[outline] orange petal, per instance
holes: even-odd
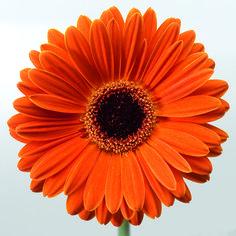
[[[83,199],[84,193],[85,183],[83,184],[67,197],[66,206],[67,212],[71,215],[75,215],[80,213],[84,208]]]
[[[29,77],[28,74],[28,70],[29,72],[30,68],[24,68],[26,69],[22,69],[20,72],[20,76],[21,80],[27,84],[30,84],[30,86],[34,86],[37,87],[32,82]]]
[[[36,105],[41,108],[46,109],[52,111],[66,113],[85,113],[86,109],[86,107],[78,103],[73,102],[73,101],[62,98],[57,96],[44,94],[36,94],[30,96],[30,100]]]
[[[178,39],[179,35],[179,31],[180,25],[177,19],[173,18],[169,18],[166,20],[161,24],[153,35],[148,46],[147,55],[148,59],[149,58],[161,37],[174,26],[175,27],[172,23],[176,23],[178,24],[177,29],[178,27],[178,34],[176,36],[177,36],[172,42],[171,38],[172,36],[173,38],[174,34],[170,37],[170,44],[169,46],[174,43]],[[170,24],[172,26],[169,28]]]
[[[70,26],[72,27],[67,28],[65,35],[66,44],[68,49],[68,52],[70,56],[73,60],[76,66],[79,71],[90,84],[95,88],[97,88],[102,82],[102,80],[96,68],[91,52],[89,43],[83,34],[76,27]]]
[[[78,158],[80,153],[87,145],[89,141],[85,139],[83,139],[78,136],[77,136],[51,149],[41,157],[39,161],[34,165],[30,175],[32,179],[36,179],[39,180],[47,178],[57,173],[63,169],[68,165],[75,159]]]
[[[120,226],[123,224],[124,220],[124,218],[120,210],[119,211],[112,215],[111,223],[115,226],[119,227]]]
[[[107,30],[104,24],[101,20],[94,20],[92,24],[90,34],[90,40],[91,50],[95,63],[100,74],[102,78],[103,82],[108,82],[113,81],[114,77],[114,61],[112,47],[111,41],[108,34]]]
[[[230,106],[228,102],[220,98],[221,99],[219,99],[221,103],[224,107],[225,108],[225,112],[227,112],[230,108]]]
[[[122,36],[124,25],[124,20],[120,12],[117,7],[113,6],[108,9],[112,12],[113,16],[113,17],[116,21],[118,23],[121,34]]]
[[[157,29],[157,19],[155,11],[151,8],[148,8],[144,14],[143,16],[144,24],[145,33],[145,37],[147,41],[148,42],[149,42],[152,36],[155,32]]]
[[[176,189],[174,190],[170,190],[173,195],[178,198],[183,198],[186,193],[186,185],[183,179],[182,174],[182,173],[177,170],[173,168],[171,168],[176,180],[177,186],[176,184]]]
[[[157,132],[158,138],[159,138],[167,143],[177,151],[183,154],[194,156],[203,156],[208,154],[209,150],[207,146],[202,142],[198,139],[193,136],[183,132],[177,130],[166,128],[158,127]]]
[[[184,32],[179,35],[179,40],[182,40],[183,42],[183,48],[178,59],[177,63],[186,57],[190,52],[193,46],[196,36],[195,32],[193,30],[189,30]]]
[[[120,208],[120,209],[123,216],[126,220],[129,220],[130,219],[134,216],[135,212],[136,211],[134,211],[128,207],[128,206],[124,198],[123,199],[121,203]]]
[[[17,166],[20,171],[26,172],[30,172],[34,164],[39,160],[42,155],[38,154],[34,155],[33,155],[29,157],[23,158],[20,159]]]
[[[132,17],[133,17],[133,15],[137,13],[141,15],[141,13],[137,8],[133,8],[128,12],[125,22],[125,26],[127,26],[127,25]]]
[[[164,52],[173,44],[178,40],[179,34],[179,26],[177,23],[173,22],[167,28],[162,35],[158,36],[158,40],[155,45],[154,44],[151,53],[150,50],[150,45],[148,45],[145,63],[146,65],[145,70],[143,76],[143,77],[145,81],[145,77],[149,75],[155,66],[157,62],[161,57]],[[158,33],[158,30],[155,32]]]
[[[41,53],[35,50],[31,50],[29,54],[29,57],[31,61],[35,67],[41,69],[43,68],[39,59],[39,54]]]
[[[85,209],[84,209],[79,213],[79,217],[83,220],[88,221],[94,218],[95,216],[95,211],[88,211]]]
[[[91,18],[90,20],[87,16],[81,15],[80,15],[77,22],[77,27],[79,30],[83,35],[86,39],[88,41],[89,41],[89,37],[90,29],[92,23]]]
[[[56,174],[46,179],[43,190],[43,197],[48,196],[49,198],[54,197],[61,193],[64,189],[64,185],[67,178],[73,166],[75,161],[74,161],[62,170]]]
[[[121,176],[122,186],[124,197],[128,206],[133,210],[138,210],[142,209],[144,202],[145,192],[143,176],[139,165],[133,152],[131,152],[126,155],[125,153],[122,157],[121,168]]]
[[[162,55],[155,65],[154,65],[152,70],[145,76],[147,77],[143,77],[143,82],[151,89],[156,86],[158,82],[160,82],[165,75],[171,68],[177,59],[182,49],[182,41],[178,41],[169,47]]]
[[[158,138],[158,132],[155,136],[155,134],[153,134],[148,142],[155,150],[157,152],[158,152],[161,157],[172,166],[177,169],[183,172],[191,172],[191,168],[187,161],[174,149],[166,143],[162,141]]]
[[[106,26],[107,26],[109,22],[113,17],[113,16],[112,12],[108,9],[108,10],[103,11],[100,17],[100,18]]]
[[[209,68],[214,69],[215,68],[215,64],[214,60],[213,60],[210,58],[208,58],[206,63],[205,63],[203,68]]]
[[[216,146],[218,147],[210,148],[210,153],[209,151],[208,157],[216,157],[220,155],[221,155],[222,151],[222,147],[220,146]]]
[[[161,203],[159,199],[155,193],[152,189],[146,178],[144,178],[145,182],[145,199],[144,206],[142,210],[147,216],[153,219],[156,217],[158,217],[161,215],[162,207]]]
[[[131,81],[138,81],[140,79],[144,69],[144,61],[146,53],[147,47],[147,42],[145,39],[141,44],[139,49],[138,50],[136,59],[133,67],[131,72],[130,70],[130,72],[128,80]]]
[[[61,78],[51,73],[41,70],[35,69],[31,69],[29,72],[29,76],[31,80],[32,81],[41,89],[48,93],[49,94],[57,96],[74,101],[82,104],[84,102],[84,98],[76,89]]]
[[[136,226],[136,225],[140,225],[142,223],[143,217],[144,215],[142,211],[138,211],[140,212],[136,212],[133,217],[133,218],[129,220],[129,223]]]
[[[185,58],[180,62],[173,66],[172,68],[167,74],[164,79],[164,81],[158,86],[163,86],[162,89],[166,89],[171,85],[178,82],[180,80],[184,77],[190,76],[194,73],[198,72],[201,68],[202,69],[204,64],[206,63],[208,56],[206,53],[200,52],[198,53],[196,53]]]
[[[189,54],[189,55],[200,52],[204,52],[205,50],[204,45],[200,43],[194,43],[192,48]]]
[[[101,152],[101,153],[93,169],[89,175],[88,178],[85,188],[84,197],[84,205],[86,209],[91,211],[92,210],[96,209],[101,202],[104,197],[105,193],[105,186],[107,178],[108,169],[111,157],[111,155],[105,152]]]
[[[71,60],[67,52],[67,51],[64,50],[57,46],[53,44],[46,43],[41,45],[40,46],[40,50],[43,51],[49,51],[68,61],[71,62]]]
[[[204,126],[192,123],[183,122],[161,121],[159,124],[161,127],[166,128],[178,130],[184,132],[193,136],[197,138],[209,146],[216,146],[220,144],[220,137],[213,131],[212,130],[205,127]]]
[[[210,129],[220,136],[221,140],[221,143],[226,141],[228,137],[229,137],[227,133],[219,128],[209,124],[204,124],[204,126],[208,128],[209,129]]]
[[[24,93],[26,89],[26,92],[28,92],[28,89],[32,94],[37,93],[44,93],[44,91],[43,91],[34,84],[29,77],[28,72],[32,69],[26,68],[24,69],[20,71],[20,75],[22,82],[19,82],[20,85],[21,83],[20,87],[20,89],[18,85],[17,85],[20,90]],[[27,95],[29,94],[24,94]],[[21,90],[23,89],[23,91]],[[22,87],[23,85],[23,88]]]
[[[176,182],[173,174],[168,165],[159,154],[159,153],[156,152],[156,150],[147,144],[142,144],[144,145],[140,146],[140,151],[141,155],[139,155],[139,158],[143,158],[146,162],[148,165],[148,166],[154,175],[162,185],[169,189],[175,189],[176,187]]]
[[[88,177],[96,162],[100,153],[97,149],[97,145],[89,145],[87,148],[80,153],[80,157],[77,162],[76,162],[67,179],[64,190],[65,194],[68,195],[75,191],[78,187],[84,183]]]
[[[202,175],[194,173],[182,173],[183,177],[191,181],[198,183],[204,183],[210,180],[210,176],[208,175]]]
[[[133,14],[129,21],[124,30],[123,47],[124,56],[124,60],[122,60],[122,76],[124,73],[124,78],[126,78],[132,68],[134,62],[137,54],[138,48],[139,48],[142,41],[143,21],[142,15],[138,13],[134,13],[136,14]]]
[[[12,137],[16,140],[23,143],[27,143],[30,141],[28,140],[23,138],[16,134],[15,130],[14,130],[10,128],[9,131],[9,133],[11,136]]]
[[[59,31],[55,29],[50,29],[48,32],[47,38],[48,36],[48,42],[51,44],[53,44],[59,47],[64,50],[66,50],[64,39],[64,35]]]
[[[46,110],[37,106],[30,101],[29,98],[25,97],[23,97],[15,100],[13,103],[14,108],[19,112],[25,115],[36,118],[37,119],[49,120],[68,119],[74,119],[79,117],[79,115],[77,114],[73,114],[63,113]]]
[[[215,80],[210,80],[208,81],[202,86],[192,93],[192,95],[204,95],[213,96],[219,98],[223,96],[226,92],[227,91],[229,86],[228,86],[227,82],[226,82],[222,80],[218,80],[214,79]]]
[[[121,185],[121,157],[122,156],[113,154],[111,159],[110,164],[107,175],[107,179],[106,183],[105,194],[106,203],[107,207],[112,214],[113,214],[118,211],[119,208],[123,197],[123,193]]]
[[[169,190],[159,183],[159,182],[154,175],[146,162],[142,156],[142,155],[138,149],[136,153],[141,166],[146,176],[149,183],[153,190],[159,198],[163,204],[169,207],[169,206],[173,205],[174,201],[174,197],[173,196],[169,191]]]
[[[209,175],[212,171],[212,165],[208,158],[206,157],[197,158],[189,156],[185,156],[186,162],[187,160],[192,169],[192,172],[203,175]]]
[[[186,117],[203,114],[211,111],[215,110],[220,107],[221,104],[218,98],[203,95],[199,95],[197,96],[189,96],[176,101],[163,106],[158,109],[158,116],[175,117]]]
[[[109,223],[112,217],[112,214],[108,211],[105,201],[105,199],[103,199],[103,200],[95,211],[95,214],[97,219],[100,224],[104,224],[105,225]]]
[[[110,38],[112,47],[114,62],[114,80],[120,79],[121,61],[121,35],[119,27],[117,23],[114,19],[112,19],[107,26],[108,33]]]
[[[31,191],[34,192],[42,192],[45,181],[46,180],[39,180],[41,181],[33,180],[32,179],[30,186]]]
[[[17,84],[17,88],[26,96],[30,96],[34,94],[39,94],[44,93],[43,91],[34,87],[32,87],[28,84],[24,82],[18,82]]]
[[[211,111],[201,115],[197,115],[188,117],[178,117],[168,118],[171,120],[185,122],[189,122],[203,124],[217,120],[224,116],[225,112],[225,108],[222,104],[219,108],[213,111]]]
[[[7,121],[7,126],[8,124],[9,128],[14,129],[16,129],[16,127],[24,123],[30,122],[35,120],[32,118],[19,113],[17,114],[13,116]]]
[[[55,121],[51,122],[47,121],[31,121],[33,122],[29,122],[19,125],[16,129],[17,134],[22,137],[31,140],[38,141],[42,141],[55,139],[63,137],[78,132],[78,129],[80,125],[78,121],[62,121],[64,122],[59,121],[59,122]]]
[[[157,94],[154,96],[154,100],[155,100],[160,104],[165,104],[176,101],[177,100],[187,96],[188,95],[208,81],[208,79],[213,75],[214,71],[210,69],[205,69],[187,76],[175,81],[165,89],[162,87],[166,87],[165,82],[165,81],[153,91]],[[166,82],[168,79],[167,77]]]
[[[54,74],[66,81],[69,84],[79,91],[80,94],[83,95],[85,99],[90,96],[91,92],[90,90],[91,88],[88,84],[72,64],[55,54],[51,52],[47,51],[44,51],[40,53],[40,60],[45,70]]]
[[[31,141],[31,142],[26,144],[20,151],[18,154],[18,156],[22,158],[32,156],[30,155],[41,154],[41,155],[43,154],[50,149],[51,149],[59,144],[60,144],[68,140],[74,136],[77,136],[77,134],[73,134],[75,135],[70,135],[70,136],[58,139],[51,141],[53,140],[47,141]]]
[[[192,198],[191,193],[189,189],[185,183],[186,192],[185,190],[185,195],[184,196],[180,198],[176,197],[176,199],[184,203],[189,203],[190,202]]]

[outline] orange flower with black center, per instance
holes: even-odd
[[[212,170],[212,166],[209,157],[219,156],[222,150],[221,145],[229,137],[225,132],[208,123],[222,117],[229,108],[228,103],[221,98],[228,88],[227,83],[221,80],[211,79],[215,64],[204,51],[204,45],[195,42],[195,34],[192,30],[180,33],[180,19],[168,18],[157,28],[156,13],[150,7],[143,16],[138,9],[131,9],[125,21],[116,7],[112,7],[102,13],[101,18],[91,21],[87,16],[80,16],[76,27],[70,26],[64,34],[54,29],[48,31],[48,43],[41,45],[41,51],[30,51],[30,58],[35,68],[22,70],[20,74],[22,81],[18,83],[18,88],[25,95],[14,102],[14,107],[19,113],[11,118],[8,123],[11,135],[16,139],[27,144],[20,150],[18,168],[22,171],[29,172],[32,179],[31,188],[32,192],[43,192],[44,196],[53,197],[63,192],[68,196],[66,205],[68,213],[72,215],[78,214],[81,219],[89,220],[96,216],[99,223],[106,224],[110,222],[116,226],[120,226],[126,218],[132,225],[140,225],[145,214],[151,218],[160,217],[162,205],[171,206],[175,199],[188,203],[192,198],[184,179],[202,183],[207,181]]]

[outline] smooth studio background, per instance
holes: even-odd
[[[10,137],[6,123],[9,118],[16,113],[12,106],[13,100],[23,95],[16,89],[16,83],[20,80],[19,71],[26,67],[33,67],[27,55],[31,49],[39,50],[40,44],[45,43],[48,28],[55,28],[63,32],[69,25],[75,25],[80,14],[86,15],[93,19],[98,18],[103,11],[114,4],[119,8],[124,17],[132,7],[139,8],[143,14],[150,5],[156,11],[159,24],[169,17],[179,17],[182,21],[182,31],[193,29],[197,32],[197,41],[203,43],[209,56],[216,61],[216,67],[213,78],[227,80],[231,88],[224,97],[231,104],[231,110],[216,124],[230,134],[228,142],[223,145],[224,150],[221,156],[212,160],[214,169],[211,177],[211,181],[202,185],[188,182],[193,198],[190,204],[184,204],[177,202],[170,208],[163,207],[163,213],[159,219],[151,220],[146,217],[140,227],[131,227],[131,235],[136,236],[147,235],[170,236],[174,235],[189,236],[236,236],[236,189],[235,185],[236,175],[235,139],[236,130],[235,126],[236,114],[235,110],[236,102],[236,72],[235,59],[236,49],[235,45],[236,31],[235,22],[236,4],[234,0],[177,0],[134,1],[76,0],[43,0],[39,1],[21,0],[0,1],[0,7],[0,141],[0,187],[0,235],[7,236],[28,236],[32,235],[37,236],[93,235],[100,236],[117,235],[117,229],[110,224],[102,226],[95,219],[89,222],[81,221],[78,216],[73,217],[67,214],[65,206],[66,199],[63,194],[53,199],[44,198],[41,193],[32,193],[29,188],[30,181],[29,174],[20,172],[17,168],[18,157],[17,153],[23,145]]]

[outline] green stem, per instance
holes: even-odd
[[[118,228],[118,236],[129,236],[130,234],[130,229],[128,221],[125,220],[123,224]]]

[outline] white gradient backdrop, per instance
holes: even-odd
[[[236,2],[232,0],[155,0],[151,1],[137,0],[108,1],[102,0],[50,0],[33,1],[27,0],[1,0],[0,7],[0,119],[0,235],[7,236],[42,236],[89,235],[104,236],[117,235],[117,229],[110,224],[102,226],[95,220],[88,222],[82,221],[76,216],[71,216],[67,214],[65,206],[66,199],[63,194],[53,199],[44,198],[41,193],[32,193],[29,188],[30,181],[29,174],[20,172],[17,168],[18,157],[17,153],[23,145],[9,136],[6,123],[9,118],[16,113],[12,106],[13,100],[23,95],[16,89],[16,84],[19,80],[19,71],[26,67],[33,67],[28,58],[28,52],[33,49],[38,50],[41,43],[45,43],[48,28],[56,28],[63,32],[68,26],[76,24],[77,19],[80,14],[86,15],[93,19],[98,18],[103,11],[113,5],[117,5],[124,17],[132,7],[139,8],[143,14],[150,5],[156,11],[159,25],[165,19],[172,16],[182,19],[182,31],[194,29],[197,35],[196,41],[203,43],[209,56],[215,60],[216,68],[213,78],[227,80],[231,88],[224,97],[231,104],[231,110],[219,121],[215,122],[218,126],[228,132],[230,137],[227,143],[223,144],[224,151],[221,156],[212,160],[214,169],[211,177],[211,181],[202,185],[188,182],[193,198],[190,204],[184,204],[177,202],[171,208],[163,207],[163,212],[160,218],[153,220],[146,217],[140,227],[131,227],[131,235],[136,236],[146,235],[169,236],[236,236],[236,189],[235,185],[236,175],[235,167],[236,163],[235,151],[236,131],[236,114],[235,110],[236,102],[236,49],[235,45],[236,33],[235,22]]]

